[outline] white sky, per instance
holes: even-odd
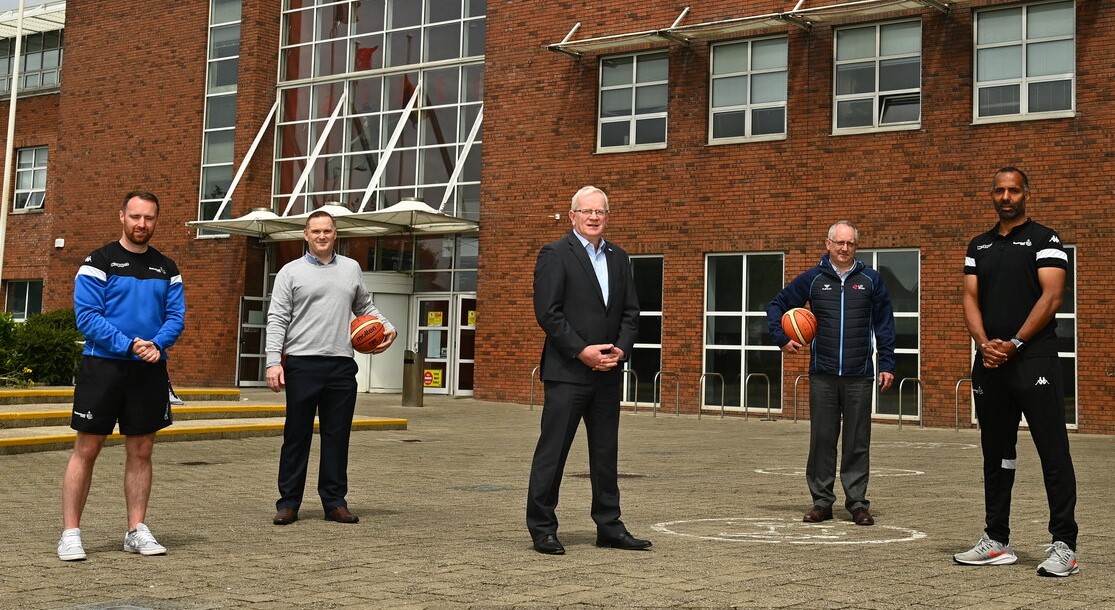
[[[0,12],[17,9],[19,5],[19,0],[0,0]],[[49,0],[24,0],[25,9],[33,6],[47,2]]]

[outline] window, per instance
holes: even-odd
[[[483,99],[483,53],[486,30],[485,2],[481,0],[388,0],[358,3],[293,3],[283,14],[278,121],[274,172],[273,205],[283,211],[317,144],[325,139],[291,214],[296,214],[330,202],[357,210],[374,175],[378,177],[375,192],[365,209],[381,209],[408,197],[418,197],[436,209],[445,200],[444,212],[474,219],[479,217],[480,163],[483,133],[481,128],[465,156],[466,143],[481,114]],[[328,136],[322,133],[342,94],[347,98]],[[402,114],[420,82],[421,92],[409,117]],[[402,133],[388,155],[388,142],[401,122]]]
[[[1067,424],[1073,427],[1077,426],[1077,380],[1076,367],[1077,363],[1076,340],[1076,281],[1075,262],[1076,258],[1075,245],[1064,244],[1068,260],[1068,265],[1062,305],[1055,315],[1059,357],[1063,373],[1063,389],[1065,397],[1065,419]]]
[[[663,256],[632,256],[630,260],[632,275],[640,306],[639,329],[633,351],[626,364],[626,369],[635,374],[625,373],[625,381],[624,400],[650,404],[654,399],[654,377],[661,370],[663,262]],[[672,379],[664,379],[662,383],[672,382]]]
[[[48,157],[48,147],[39,147],[18,149],[16,156],[16,179],[14,201],[14,210],[22,211],[42,208],[45,199]]]
[[[6,311],[11,312],[14,320],[23,321],[32,315],[40,313],[42,309],[42,296],[43,282],[39,280],[30,280],[26,281],[7,281],[7,296]]]
[[[602,58],[600,64],[600,89],[598,135],[598,152],[607,152],[666,147],[667,107],[668,54],[662,52]]]
[[[771,299],[783,286],[783,255],[779,253],[743,254],[709,255],[706,260],[705,345],[704,373],[710,376],[706,382],[702,405],[719,410],[721,406],[721,380],[723,384],[725,409],[765,411],[768,407],[776,411],[781,409],[781,380],[782,354],[778,347],[772,343],[767,325],[766,309]]]
[[[904,21],[838,29],[835,36],[835,133],[847,130],[861,132],[868,129],[891,128],[915,128],[920,125],[921,102],[920,87],[921,57],[921,21]]]
[[[891,391],[880,393],[877,384],[875,388],[875,404],[873,413],[877,416],[897,418],[899,411],[899,385],[907,378],[919,379],[920,361],[920,296],[919,292],[920,276],[920,252],[916,250],[860,250],[856,257],[879,272],[889,292],[894,312],[896,335],[894,385]],[[901,395],[902,418],[920,419],[919,395],[920,391],[916,381],[909,381],[903,385]],[[874,354],[876,372],[878,372],[878,357]]]
[[[214,220],[232,182],[234,173],[234,151],[236,116],[236,102],[240,40],[241,0],[210,0],[209,49],[207,63],[207,80],[198,216],[200,220]],[[201,228],[198,236],[226,236],[224,232]],[[221,219],[231,218],[231,205],[226,205],[219,215]]]
[[[55,31],[35,33],[24,36],[21,52],[22,60],[20,67],[20,83],[19,91],[28,91],[57,88],[59,85],[60,71],[62,60],[62,45],[63,33],[61,29]],[[15,47],[15,38],[0,40],[0,91],[10,93]]]
[[[770,39],[714,44],[711,51],[710,116],[709,143],[723,143],[759,139],[784,138],[786,131],[787,72],[787,38],[781,37]]]
[[[461,234],[459,235],[441,235],[416,237],[414,247],[414,292],[475,292],[477,284],[478,254],[478,236],[474,234]]]
[[[975,20],[976,66],[975,120],[1027,117],[1071,116],[1074,110],[1075,64],[1075,7],[1072,1],[978,11]]]

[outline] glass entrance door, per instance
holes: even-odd
[[[456,373],[452,387],[454,395],[472,396],[473,392],[476,323],[477,313],[477,302],[474,295],[457,295],[458,324],[455,330],[456,340],[456,347],[455,354],[456,358],[455,369]]]
[[[448,394],[451,386],[448,378],[451,349],[451,324],[454,318],[450,308],[452,301],[447,297],[418,297],[417,343],[419,350],[425,357],[425,365],[423,371],[423,387],[427,394]]]
[[[243,296],[241,300],[240,311],[240,327],[237,380],[240,386],[266,386],[266,317],[268,302],[267,298]]]

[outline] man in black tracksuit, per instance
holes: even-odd
[[[1018,561],[1009,544],[1011,494],[1016,472],[1016,446],[1020,417],[1024,414],[1040,458],[1050,511],[1049,530],[1052,540],[1047,559],[1037,568],[1040,576],[1068,576],[1077,572],[1075,553],[1078,529],[1075,519],[1076,483],[1065,423],[1065,403],[1055,331],[1055,314],[1062,304],[1068,258],[1057,232],[1026,218],[1025,208],[1029,195],[1029,180],[1021,170],[1008,166],[995,173],[990,196],[1000,220],[994,228],[970,240],[965,260],[964,316],[969,332],[977,347],[972,373],[974,399],[981,430],[986,517],[985,536],[969,551],[953,555],[956,562],[968,565],[1010,564]]]
[[[874,525],[866,494],[870,469],[869,458],[872,406],[875,378],[872,355],[878,353],[878,382],[883,392],[891,386],[894,378],[896,333],[891,300],[886,286],[878,271],[855,259],[859,231],[847,220],[831,225],[825,242],[828,252],[816,266],[799,275],[773,298],[768,308],[768,324],[772,337],[784,353],[795,354],[804,346],[786,336],[781,327],[781,316],[788,310],[809,303],[818,323],[817,333],[811,345],[810,380],[810,446],[806,472],[807,482],[814,505],[803,517],[803,522],[814,523],[832,519],[837,449],[842,417],[844,426],[840,474],[845,496],[845,506],[857,525]]]

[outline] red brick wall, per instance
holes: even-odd
[[[653,0],[636,4],[613,2],[524,2],[489,4],[479,298],[483,319],[477,330],[476,397],[526,403],[542,337],[531,315],[531,268],[538,247],[570,229],[565,214],[573,191],[587,183],[606,189],[611,199],[610,238],[633,254],[664,254],[663,369],[680,372],[682,408],[694,413],[702,368],[703,256],[715,252],[784,251],[787,279],[817,261],[828,224],[843,217],[857,220],[865,248],[918,248],[921,253],[921,377],[926,426],[952,426],[955,382],[969,375],[969,343],[961,312],[962,265],[967,240],[996,222],[986,191],[995,168],[1010,164],[1027,169],[1033,182],[1030,216],[1059,230],[1065,242],[1078,248],[1079,430],[1115,434],[1112,375],[1115,363],[1106,346],[1115,336],[1115,326],[1107,321],[1106,237],[1115,225],[1105,200],[1113,193],[1103,161],[1112,159],[1115,20],[1095,3],[1078,3],[1076,118],[972,125],[972,12],[968,2],[945,15],[926,9],[923,18],[923,112],[921,130],[831,136],[832,29],[790,30],[789,136],[783,141],[707,146],[708,44],[671,45],[668,147],[664,150],[594,155],[597,57],[574,60],[543,48],[562,39],[575,22],[583,22],[574,39],[668,27],[680,10],[676,3]],[[784,2],[709,2],[694,7],[685,24],[786,10]],[[783,382],[786,414],[792,406],[792,382],[805,366],[787,359]],[[969,421],[965,402],[960,421]]]
[[[170,372],[177,386],[221,386],[235,383],[239,297],[246,293],[245,280],[255,281],[251,294],[258,294],[262,268],[259,248],[249,248],[245,237],[199,240],[185,222],[197,219],[205,87],[208,26],[208,3],[139,3],[128,0],[88,0],[68,5],[61,93],[20,101],[17,141],[50,145],[49,184],[44,214],[15,217],[10,225],[4,278],[35,277],[44,278],[44,310],[72,306],[72,277],[88,252],[120,237],[118,210],[122,194],[136,188],[151,190],[161,197],[161,214],[153,246],[175,259],[183,275],[187,302],[186,331],[170,355]],[[245,0],[244,4],[237,116],[236,163],[244,155],[274,100],[279,14],[278,2]],[[245,214],[252,206],[269,205],[271,140],[265,139],[236,192],[233,215]],[[55,251],[52,241],[65,237],[65,249]]]

